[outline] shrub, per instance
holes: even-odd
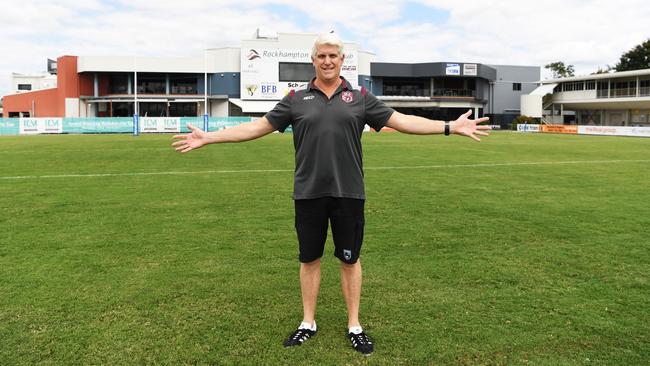
[[[520,115],[513,120],[512,124],[512,128],[513,130],[517,130],[517,125],[520,124],[540,124],[539,119],[533,117],[522,115]]]

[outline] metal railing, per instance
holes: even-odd
[[[621,88],[617,89],[613,88],[608,91],[607,89],[602,89],[597,91],[597,98],[614,98],[637,97],[637,88]],[[650,87],[640,87],[638,96],[650,96]]]
[[[475,97],[476,93],[476,91],[475,90],[465,89],[435,89],[433,93],[434,98],[435,97]]]

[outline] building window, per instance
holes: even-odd
[[[139,103],[139,115],[143,117],[163,117],[167,116],[167,108],[166,103],[162,102],[148,102],[146,103]]]
[[[159,74],[142,74],[138,73],[138,87],[137,92],[143,94],[166,94],[166,76]]]
[[[121,73],[119,74],[109,74],[109,94],[128,94],[128,88],[129,78],[128,74]]]
[[[585,84],[585,89],[588,90],[595,90],[595,81],[593,80],[587,80]]]
[[[435,97],[476,97],[476,78],[470,78],[444,77],[442,78],[434,78],[433,82],[434,86],[433,95]],[[425,87],[428,89],[429,85],[429,79],[420,78],[426,83]]]
[[[197,117],[197,102],[175,102],[169,104],[169,117]]]
[[[134,103],[132,102],[114,102],[116,103],[112,103],[112,117],[128,117],[133,115],[134,113]]]
[[[600,98],[608,98],[609,96],[609,86],[607,81],[598,81],[597,84],[597,97]]]
[[[562,83],[562,91],[566,92],[569,91],[579,91],[587,89],[589,89],[589,83],[592,83],[591,88],[594,89],[595,87],[595,82],[593,81],[586,82],[580,81],[576,81],[578,82],[572,82]]]
[[[279,82],[306,82],[311,80],[315,75],[314,67],[312,63],[297,63],[279,62]]]
[[[32,85],[30,84],[18,84],[18,90],[23,90],[28,91],[32,90]]]
[[[430,79],[426,78],[384,78],[382,94],[386,96],[419,96],[430,97]]]
[[[170,77],[170,90],[171,94],[198,94],[198,82],[196,77],[191,77],[179,75],[174,75]],[[195,116],[196,114],[191,115]]]
[[[512,90],[515,91],[521,91],[522,87],[522,84],[520,83],[513,83]]]
[[[641,80],[639,81],[640,91],[640,95],[642,96],[646,96],[650,95],[650,80]]]

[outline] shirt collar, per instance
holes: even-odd
[[[348,81],[342,76],[340,76],[341,82],[340,86],[338,87],[342,90],[350,90],[352,89]],[[314,83],[316,79],[316,77],[315,77],[309,82],[308,89],[310,90],[314,89],[318,89],[315,85]]]

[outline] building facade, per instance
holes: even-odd
[[[520,96],[533,90],[540,77],[540,68],[533,66],[521,66],[489,65],[473,63],[437,62],[412,64],[390,63],[372,63],[370,77],[360,79],[360,82],[396,110],[429,118],[446,120],[455,118],[469,109],[473,110],[476,116],[489,115],[495,124],[509,124],[520,112],[519,104]]]
[[[273,107],[289,90],[303,88],[314,75],[311,59],[311,48],[316,34],[262,34],[258,31],[255,38],[242,41],[241,47],[229,47],[205,50],[199,57],[178,58],[119,56],[62,56],[56,60],[56,88],[18,93],[4,97],[4,117],[131,117],[137,111],[139,115],[152,117],[163,116],[261,116]],[[490,115],[498,124],[502,119],[506,124],[519,113],[519,95],[529,92],[540,78],[540,67],[531,66],[486,65],[477,63],[440,62],[411,64],[375,62],[375,54],[360,49],[356,43],[345,43],[345,61],[341,74],[354,85],[366,87],[392,107],[407,113],[440,119],[451,119],[472,108],[477,116]]]
[[[547,122],[561,124],[593,125],[608,126],[650,126],[650,69],[637,70],[563,78],[543,81],[537,90],[522,99],[523,113],[535,117],[544,118]],[[549,95],[544,100],[543,95]]]
[[[46,73],[40,74],[26,74],[12,73],[11,80],[12,92],[16,94],[21,93],[46,89],[56,88],[57,84],[57,78],[55,74]]]

